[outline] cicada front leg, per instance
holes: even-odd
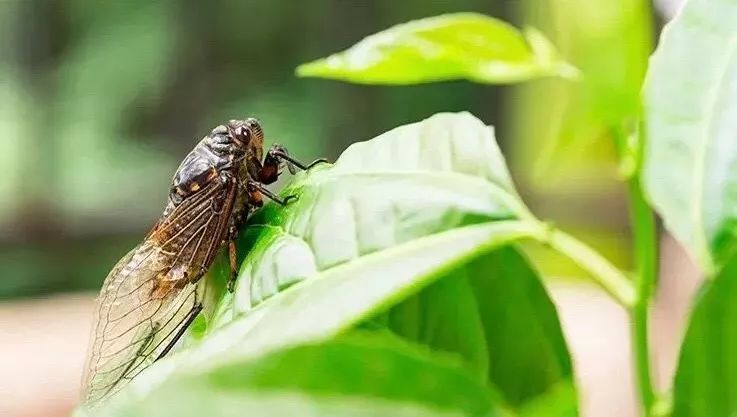
[[[256,179],[263,184],[271,184],[277,180],[279,175],[282,162],[285,162],[290,173],[295,174],[297,168],[304,170],[308,170],[318,164],[328,161],[323,158],[318,159],[306,165],[290,156],[285,147],[274,143],[267,152],[261,169]]]
[[[327,159],[318,159],[306,165],[290,156],[285,148],[275,143],[267,152],[263,162],[257,161],[252,161],[252,165],[255,169],[252,172],[252,180],[249,180],[247,184],[249,195],[254,206],[260,206],[262,203],[262,194],[279,204],[283,206],[296,199],[297,197],[293,195],[288,196],[283,199],[273,193],[265,187],[265,185],[274,183],[279,177],[283,163],[285,163],[290,173],[294,174],[296,171],[296,167],[303,170],[307,170],[320,163],[327,162]]]

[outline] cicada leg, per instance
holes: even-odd
[[[168,343],[156,359],[157,361],[166,356],[167,353],[173,348],[184,333],[189,327],[200,312],[202,311],[203,307],[201,303],[197,302],[192,308],[186,317],[183,323],[179,328],[174,336]]]
[[[249,190],[250,195],[258,197],[258,194],[261,194],[269,198],[278,204],[283,206],[288,205],[290,201],[295,200],[297,197],[293,195],[290,195],[282,199],[282,198],[273,193],[265,187],[262,183],[255,181],[249,180],[247,185]]]
[[[237,254],[235,240],[235,227],[231,227],[228,238],[228,254],[230,271],[230,275],[228,280],[227,287],[228,292],[232,293],[234,290],[237,277]]]
[[[293,175],[296,171],[295,167],[304,170],[308,170],[318,164],[328,161],[323,158],[318,159],[306,165],[290,156],[285,147],[274,143],[268,151],[264,159],[263,165],[259,173],[257,180],[264,184],[270,184],[274,182],[278,179],[279,172],[279,168],[282,162],[285,161],[288,169]]]

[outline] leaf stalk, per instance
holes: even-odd
[[[585,271],[608,293],[622,306],[629,309],[636,303],[635,291],[631,281],[618,269],[600,254],[584,243],[572,236],[546,223],[539,223],[538,230],[534,237],[541,242],[569,258]]]

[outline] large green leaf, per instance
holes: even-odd
[[[450,114],[437,114],[424,121],[399,127],[366,142],[357,143],[348,148],[332,166],[323,166],[297,178],[282,194],[298,194],[300,199],[283,209],[272,204],[251,218],[241,245],[249,254],[242,267],[236,293],[236,309],[242,312],[297,281],[313,276],[317,272],[383,249],[441,231],[465,225],[507,219],[533,220],[515,191],[503,158],[494,139],[493,130],[468,113]]]
[[[724,417],[737,415],[737,336],[737,258],[727,264],[716,279],[705,284],[694,308],[682,347],[674,384],[673,403],[673,417]]]
[[[737,4],[734,0],[694,0],[686,2],[680,14],[664,29],[658,48],[652,57],[645,90],[646,137],[643,172],[645,187],[651,201],[663,218],[666,226],[696,257],[707,274],[712,275],[734,253],[737,241],[737,139],[735,141],[737,100]]]
[[[343,153],[333,167],[310,173],[309,177],[293,186],[300,194],[300,202],[276,215],[265,211],[254,217],[245,235],[245,245],[252,249],[241,270],[234,309],[235,315],[242,314],[290,285],[356,259],[362,255],[384,250],[400,242],[419,242],[441,230],[472,224],[511,225],[512,230],[500,232],[504,239],[518,237],[537,227],[517,195],[491,131],[466,113],[456,115],[442,114],[421,122],[396,129],[367,142],[355,144]],[[565,392],[560,386],[572,386],[571,366],[554,309],[535,273],[513,248],[481,259],[464,268],[461,263],[430,287],[393,308],[388,316],[390,326],[403,336],[436,349],[460,354],[476,375],[498,384],[510,405],[520,405],[551,390]],[[568,403],[575,412],[575,395],[568,394]],[[314,246],[315,236],[323,237],[324,245]],[[522,219],[519,223],[498,222],[510,218]],[[358,303],[357,296],[346,295],[348,302]],[[379,285],[378,278],[371,278],[374,286]]]
[[[571,415],[575,414],[576,407],[571,363],[554,306],[548,296],[536,272],[519,252],[510,246],[496,250],[452,271],[436,283],[391,309],[386,318],[388,327],[404,338],[444,351],[460,355],[468,368],[496,386],[509,404],[519,407],[545,394],[561,397]]]
[[[529,236],[535,230],[527,224],[517,221],[502,221],[469,226],[439,233],[365,256],[358,260],[327,269],[303,283],[274,296],[271,303],[266,302],[214,333],[198,347],[196,354],[201,356],[203,362],[217,357],[224,352],[233,355],[253,356],[275,348],[330,337],[362,321],[373,314],[410,296],[476,256],[520,238]]]
[[[326,270],[277,294],[208,335],[196,346],[160,361],[139,376],[116,396],[131,402],[138,402],[164,381],[193,372],[203,372],[207,369],[236,361],[257,360],[264,355],[292,346],[322,341],[333,337],[420,290],[456,267],[481,254],[532,232],[528,224],[518,221],[502,221],[462,227],[396,246]]]
[[[456,79],[466,79],[487,83],[508,83],[546,76],[576,77],[577,71],[573,67],[561,60],[551,43],[538,31],[529,28],[523,34],[509,24],[491,17],[474,13],[456,13],[422,19],[398,25],[368,37],[347,50],[297,67],[297,74],[301,76],[329,78],[368,84],[411,84]]]
[[[413,348],[397,341],[366,334],[352,334],[318,344],[304,345],[269,354],[256,361],[235,361],[170,379],[137,401],[116,400],[100,409],[97,415],[116,416],[233,416],[237,415],[260,416],[456,416],[499,416],[493,396],[486,386],[450,358]]]

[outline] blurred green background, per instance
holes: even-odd
[[[537,213],[577,231],[624,267],[628,264],[627,215],[622,186],[617,182],[615,133],[636,111],[639,86],[652,45],[653,21],[649,1],[564,0],[348,1],[270,2],[219,0],[213,2],[124,0],[104,4],[73,0],[7,0],[0,3],[0,269],[0,300],[98,287],[113,263],[144,236],[160,213],[171,177],[180,160],[210,128],[227,119],[254,116],[262,120],[268,141],[283,143],[298,159],[335,158],[349,143],[370,138],[397,125],[425,118],[435,112],[468,110],[495,127],[523,195]],[[344,49],[369,34],[408,20],[456,11],[475,11],[501,18],[518,26],[533,25],[541,29],[584,74],[582,83],[549,79],[514,87],[499,87],[450,82],[407,87],[370,87],[293,76],[296,65]],[[544,266],[556,275],[576,275],[569,266],[554,258]]]

